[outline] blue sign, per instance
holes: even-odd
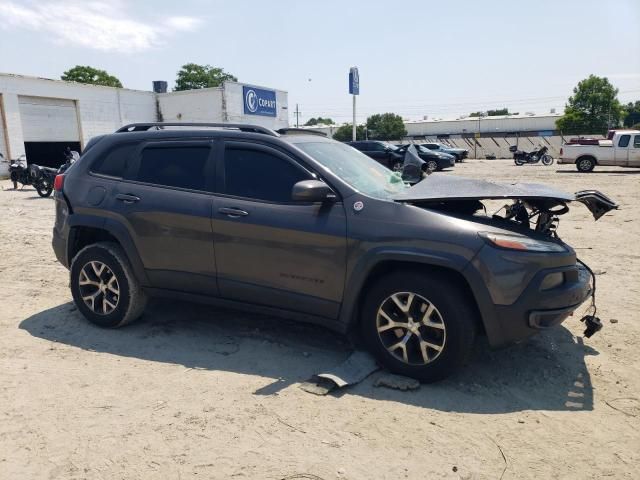
[[[243,86],[243,93],[244,113],[250,115],[258,115],[276,117],[277,113],[276,92],[272,90],[268,90],[247,86]]]
[[[353,95],[359,95],[359,75],[357,67],[351,67],[349,74],[349,93]]]

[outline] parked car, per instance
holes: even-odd
[[[611,138],[606,140],[599,140],[595,146],[593,142],[583,143],[565,143],[561,149],[558,164],[575,164],[578,171],[583,172],[591,172],[596,165],[603,166],[640,167],[640,130],[617,130],[610,133]]]
[[[421,146],[430,150],[448,154],[455,156],[457,162],[463,161],[468,155],[468,150],[459,148],[451,147],[445,145],[440,143],[432,142],[421,144]]]
[[[400,153],[397,146],[386,142],[373,140],[371,141],[356,141],[346,142],[346,143],[379,162],[381,164],[394,171],[401,171],[404,158],[404,153]]]
[[[447,168],[455,167],[455,156],[422,148],[422,145],[413,144],[417,151],[418,156],[425,161],[429,170],[434,171],[438,171]],[[397,152],[403,155],[405,154],[410,144],[398,146]]]
[[[582,202],[599,218],[617,205],[595,191],[569,194],[538,184],[500,184],[449,175],[432,175],[410,188],[397,175],[354,148],[322,136],[278,133],[260,126],[225,124],[147,124],[126,125],[116,133],[92,139],[79,160],[55,179],[55,220],[52,243],[56,258],[70,270],[70,291],[80,314],[101,327],[120,327],[140,317],[150,295],[185,299],[288,317],[359,335],[378,361],[389,370],[425,381],[439,380],[464,363],[478,334],[484,333],[493,347],[520,340],[558,324],[594,294],[591,270],[576,259],[576,252],[556,235],[557,216],[566,212],[571,202]],[[511,200],[503,217],[482,215],[484,199]],[[596,317],[585,317],[588,337],[600,328]]]

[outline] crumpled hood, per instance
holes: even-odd
[[[552,201],[559,204],[574,201],[578,201],[586,205],[596,220],[610,210],[618,208],[617,204],[603,194],[594,190],[582,191],[575,194],[570,194],[546,185],[529,183],[499,183],[458,176],[446,175],[432,175],[411,187],[394,195],[393,200],[400,202],[437,202],[463,200],[518,199],[532,201]]]

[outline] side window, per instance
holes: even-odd
[[[120,145],[114,148],[105,155],[99,158],[91,165],[91,172],[116,177],[122,177],[135,151],[137,144],[131,143]]]
[[[208,146],[155,146],[146,148],[142,151],[139,168],[135,180],[142,182],[196,190],[205,190],[206,182],[205,167],[210,150]]]
[[[299,181],[310,179],[309,175],[300,167],[298,167],[282,158],[263,151],[247,148],[227,146],[225,150],[224,164],[225,168],[225,193],[236,196],[274,202],[290,202],[293,185]]]
[[[368,150],[371,151],[377,151],[379,152],[384,151],[384,146],[378,143],[374,142],[370,142],[369,145]]]
[[[435,150],[438,149],[438,146],[434,144],[425,144],[427,145],[423,145],[427,148],[431,150]]]
[[[635,135],[634,138],[634,145],[633,143],[634,148],[640,148],[640,135]]]
[[[618,147],[627,147],[629,144],[630,139],[630,135],[622,135],[620,138],[619,142]]]

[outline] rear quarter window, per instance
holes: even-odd
[[[127,167],[134,154],[137,144],[132,143],[126,144],[118,145],[96,160],[91,167],[91,172],[112,177],[122,178]]]

